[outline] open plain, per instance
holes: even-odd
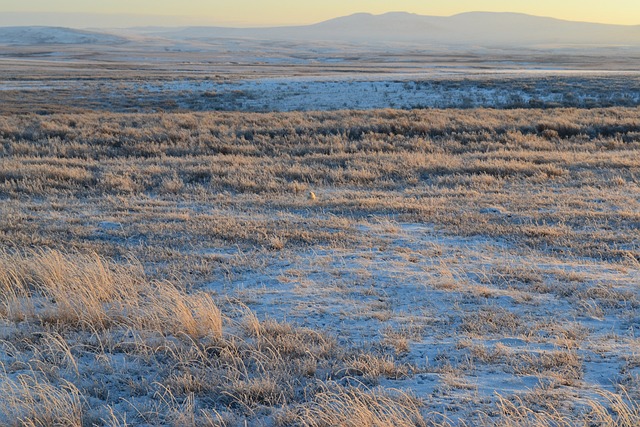
[[[640,27],[573,22],[508,13],[467,13],[441,18],[398,12],[381,15],[357,14],[306,26],[263,28],[189,27],[147,27],[89,30],[54,27],[0,27],[0,426],[246,426],[373,427],[401,426],[639,426],[640,422],[640,113]],[[2,11],[4,23],[35,17]],[[65,22],[91,16],[61,14]]]
[[[2,425],[304,425],[308,426],[459,425],[637,425],[640,421],[640,342],[638,337],[640,297],[640,111],[636,106],[588,109],[445,109],[253,113],[214,112],[115,113],[90,111],[44,115],[9,113],[0,116],[0,376]]]

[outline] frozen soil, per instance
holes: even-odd
[[[401,400],[408,414],[414,401],[421,417],[403,413],[405,425],[534,425],[538,422],[578,424],[609,414],[619,424],[612,396],[621,397],[635,412],[640,394],[640,316],[640,185],[638,108],[607,109],[395,111],[245,114],[241,113],[12,115],[1,117],[0,198],[0,296],[0,385],[6,398],[0,405],[0,422],[9,425],[12,414],[50,424],[72,414],[84,425],[349,425],[338,418],[321,418],[335,408],[352,408],[354,389],[370,408],[384,407],[381,416]],[[81,293],[73,287],[65,300],[32,290],[60,281],[77,270],[90,289],[112,277],[142,288],[133,302],[121,301],[125,309],[104,296],[99,305],[113,318],[83,318],[90,309],[62,310]],[[210,299],[222,314],[219,332],[175,322],[181,302],[197,317],[216,310],[204,303]],[[49,417],[28,414],[27,394],[57,402]],[[22,281],[29,292],[15,295],[11,284]],[[164,317],[142,310],[150,300]],[[594,415],[594,401],[607,408]]]
[[[243,78],[222,75],[179,78],[168,76],[161,79],[144,77],[74,79],[54,77],[39,79],[16,77],[0,81],[0,99],[9,104],[2,108],[6,112],[60,112],[85,108],[103,111],[132,112],[177,111],[245,111],[250,112],[360,110],[391,108],[405,109],[422,108],[521,108],[635,106],[640,105],[640,78],[636,72],[613,72],[569,70],[500,70],[474,71],[449,69],[445,71],[429,70],[422,72],[388,73],[359,73],[346,70],[338,75],[312,75],[252,78],[249,74]]]
[[[219,294],[242,300],[260,316],[273,317],[328,332],[348,346],[375,344],[394,354],[402,362],[417,367],[417,373],[409,378],[381,381],[386,386],[411,390],[426,401],[429,410],[444,414],[452,420],[469,419],[468,409],[490,412],[497,395],[545,393],[562,395],[561,404],[566,411],[584,411],[580,401],[592,398],[601,389],[614,390],[640,374],[636,368],[630,368],[629,361],[636,357],[637,343],[634,333],[639,297],[640,270],[635,266],[623,266],[595,260],[560,256],[526,248],[498,239],[480,236],[459,237],[440,231],[427,224],[404,223],[377,216],[355,226],[362,242],[372,242],[364,248],[314,249],[295,253],[263,254],[257,257],[262,267],[259,272],[251,269],[205,285]],[[601,290],[620,300],[608,303],[578,296]]]

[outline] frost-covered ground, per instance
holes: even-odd
[[[187,110],[192,111],[318,111],[348,109],[358,110],[392,108],[406,109],[423,108],[512,108],[557,107],[635,106],[640,104],[640,75],[634,72],[593,72],[562,70],[498,70],[483,72],[450,69],[445,71],[427,71],[423,73],[388,73],[378,74],[346,73],[342,76],[305,76],[246,78],[197,77],[176,79],[171,78],[151,79],[95,79],[83,80],[61,79],[25,80],[18,78],[0,81],[0,95],[9,105],[4,109],[19,108],[17,100],[21,100],[22,108],[40,111],[64,111],[64,107],[119,111]]]
[[[479,107],[496,108],[549,106],[640,105],[640,81],[636,73],[613,73],[613,76],[597,72],[589,73],[536,71],[510,72],[505,71],[500,73],[466,74],[462,77],[456,72],[444,73],[383,75],[363,77],[273,78],[226,83],[182,81],[156,82],[140,86],[145,93],[174,93],[179,105],[185,93],[206,97],[201,108],[228,110],[261,111],[310,111],[317,110],[398,108],[402,109],[423,108],[468,108]]]
[[[418,367],[420,372],[410,378],[381,380],[386,387],[409,389],[426,400],[428,409],[445,415],[452,420],[466,420],[472,415],[461,407],[471,407],[475,411],[491,412],[497,393],[501,395],[543,396],[548,393],[564,400],[557,409],[566,414],[585,410],[585,402],[595,397],[601,389],[612,391],[640,375],[640,370],[631,360],[637,359],[637,340],[631,331],[637,327],[637,304],[640,269],[590,259],[565,257],[528,249],[499,238],[451,236],[427,224],[406,223],[375,217],[356,226],[362,242],[375,242],[360,248],[328,249],[317,248],[278,256],[239,254],[234,256],[256,257],[261,269],[246,271],[206,285],[218,295],[244,301],[260,316],[273,317],[328,332],[350,346],[379,342],[403,361]],[[603,304],[593,299],[581,300],[572,295],[579,289],[599,290],[621,300]]]
[[[331,410],[349,414],[358,398],[390,411],[399,401],[380,400],[384,393],[410,392],[424,420],[479,425],[537,425],[544,421],[618,426],[627,407],[633,424],[640,416],[639,308],[640,304],[640,186],[638,108],[584,109],[353,111],[302,113],[212,113],[5,115],[0,120],[4,156],[0,158],[0,240],[7,250],[0,253],[0,297],[0,386],[7,399],[0,401],[0,416],[29,410],[20,397],[37,392],[40,411],[50,401],[68,403],[86,425],[201,425],[221,414],[229,425],[311,425]],[[123,288],[99,294],[85,305],[80,298],[114,284]],[[65,298],[44,292],[69,283]],[[25,284],[25,294],[15,293],[16,283]],[[220,326],[215,321],[216,306],[221,311]],[[324,425],[341,425],[334,417]]]

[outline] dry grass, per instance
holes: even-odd
[[[397,391],[390,391],[372,390],[365,392],[356,388],[348,388],[333,386],[316,393],[314,400],[310,403],[289,409],[277,422],[281,425],[294,425],[308,427],[382,427],[386,426],[413,427],[426,426],[427,424],[420,410],[421,404],[416,398],[405,393]]]
[[[604,404],[595,399],[588,401],[584,412],[578,421],[560,410],[533,410],[520,399],[516,398],[509,400],[503,398],[499,399],[499,409],[504,417],[494,425],[502,427],[532,427],[536,426],[551,427],[568,427],[578,425],[592,425],[612,427],[630,427],[637,426],[640,422],[640,409],[637,403],[625,393],[615,394],[605,391],[598,392],[604,400]]]
[[[89,255],[73,254],[69,255],[53,250],[43,250],[23,253],[0,252],[0,299],[3,309],[0,315],[13,321],[37,321],[54,325],[58,328],[66,327],[97,331],[115,326],[140,330],[160,331],[176,335],[184,334],[194,339],[209,336],[222,337],[222,320],[220,311],[209,295],[203,293],[186,294],[170,283],[158,283],[147,280],[140,265],[134,262],[123,265],[111,263],[94,254]]]
[[[210,295],[199,292],[188,293],[167,282],[157,283],[147,280],[138,262],[114,263],[96,255],[66,254],[51,249],[19,253],[3,252],[0,258],[0,294],[5,308],[2,314],[11,341],[4,341],[2,356],[9,363],[0,379],[3,396],[0,412],[6,425],[83,425],[93,422],[117,425],[132,416],[133,421],[177,425],[194,425],[225,418],[213,417],[207,406],[213,402],[216,409],[237,414],[228,419],[254,418],[267,408],[277,408],[312,399],[328,399],[324,393],[309,391],[332,378],[357,378],[398,377],[407,374],[409,367],[398,367],[392,359],[342,349],[329,337],[318,332],[271,320],[261,321],[243,306],[238,307],[239,321],[228,320],[224,329],[222,314]],[[384,404],[391,399],[354,388],[347,393],[355,406],[375,403],[379,406],[368,415],[363,405],[363,420],[404,418],[404,411],[387,413]],[[107,375],[117,382],[128,381],[121,398],[130,408],[115,410],[108,385],[97,386],[94,376]],[[153,367],[152,376],[160,376],[156,382],[127,380],[145,365]],[[129,401],[136,396],[148,396],[148,400],[138,404]],[[414,418],[419,415],[417,403],[412,408]]]
[[[7,199],[6,214],[0,221],[0,227],[9,231],[17,247],[65,244],[96,246],[84,221],[77,223],[71,236],[64,232],[66,225],[48,225],[41,214],[18,207],[20,218],[12,218],[11,201],[28,196],[47,201],[62,197],[67,202],[92,203],[113,214],[109,221],[128,218],[119,235],[139,234],[148,239],[160,233],[171,236],[173,246],[178,246],[177,236],[199,235],[222,245],[229,243],[260,245],[277,251],[300,244],[334,243],[353,244],[347,235],[330,231],[332,223],[345,232],[348,216],[395,215],[404,220],[437,224],[465,237],[478,234],[503,238],[543,250],[551,247],[566,254],[633,263],[640,258],[633,244],[635,235],[631,225],[638,221],[636,192],[639,171],[637,109],[618,108],[594,110],[446,110],[256,114],[210,113],[160,114],[66,114],[46,116],[1,116],[0,194]],[[278,220],[272,215],[237,215],[247,204],[280,212],[308,210],[333,214],[337,221],[305,220],[307,226],[289,226],[290,219]],[[35,220],[44,232],[21,234],[20,223]],[[147,241],[151,251],[161,252],[157,241]],[[179,201],[185,202],[181,213],[170,207]],[[318,199],[309,201],[304,194],[314,194]],[[551,129],[559,136],[548,137]]]
[[[309,425],[636,425],[640,385],[637,359],[638,245],[640,150],[637,107],[584,110],[434,110],[259,114],[211,113],[4,115],[0,119],[0,360],[4,368],[0,377],[2,422],[9,425],[80,425]]]
[[[3,396],[0,400],[0,424],[8,426],[35,427],[58,426],[81,427],[83,410],[80,391],[71,383],[64,383],[58,386],[52,384],[35,372],[28,374],[22,374],[12,379],[6,372],[0,375],[0,392]]]

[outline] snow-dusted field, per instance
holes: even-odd
[[[212,113],[5,115],[0,118],[4,155],[0,159],[0,304],[0,421],[8,424],[11,417],[37,420],[43,425],[262,425],[432,425],[623,425],[640,421],[639,309],[640,305],[640,186],[638,108],[585,109],[354,111],[303,113]]]
[[[417,108],[470,108],[479,107],[496,108],[549,106],[640,105],[640,75],[633,73],[616,73],[610,74],[575,72],[552,72],[536,71],[466,74],[438,72],[421,75],[409,74],[369,76],[365,78],[358,76],[340,78],[330,77],[272,78],[228,83],[177,81],[149,83],[140,87],[144,92],[168,94],[175,94],[179,104],[187,94],[200,95],[209,99],[203,103],[202,108],[251,111],[303,111],[349,109],[360,110],[390,108],[410,109]],[[189,100],[184,103],[190,106]]]
[[[640,426],[640,182],[640,78],[635,45],[557,44],[526,48],[379,43],[249,38],[241,31],[224,39],[205,29],[178,30],[134,29],[117,31],[118,36],[57,28],[0,28],[0,425],[67,426],[369,426]]]
[[[218,295],[247,302],[259,317],[273,317],[331,333],[349,345],[369,345],[376,342],[403,362],[419,368],[415,374],[407,378],[372,379],[372,384],[412,391],[425,400],[428,410],[444,414],[452,421],[466,421],[481,411],[491,413],[498,392],[502,396],[532,396],[559,393],[565,400],[556,408],[568,419],[587,409],[587,401],[596,397],[599,390],[614,390],[631,385],[640,373],[632,360],[637,359],[637,340],[630,330],[638,326],[636,312],[640,270],[591,259],[571,259],[525,248],[500,238],[458,237],[438,231],[428,224],[398,222],[384,218],[374,218],[356,226],[361,241],[375,243],[372,247],[333,249],[313,249],[280,255],[251,255],[263,267],[211,282],[206,286]],[[605,303],[607,309],[594,299],[562,295],[581,288],[606,293],[618,300]]]
[[[26,101],[33,100],[36,109],[43,99],[50,104],[58,104],[57,110],[63,112],[66,105],[112,111],[194,110],[199,111],[320,111],[346,109],[359,110],[393,108],[405,109],[424,108],[498,108],[635,106],[640,104],[640,75],[633,72],[597,72],[545,70],[501,71],[468,73],[453,70],[421,73],[330,76],[273,77],[254,79],[206,79],[200,78],[142,81],[99,79],[95,81],[65,80],[26,81],[17,79],[0,81],[0,96],[11,97],[23,93]],[[48,107],[55,111],[55,105]]]

